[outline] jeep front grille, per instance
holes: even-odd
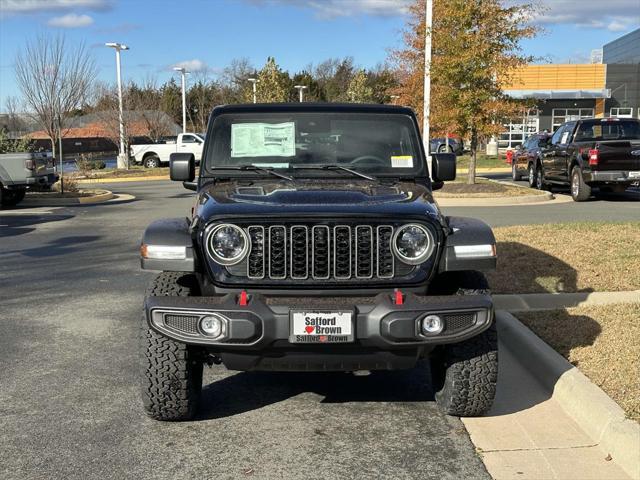
[[[395,263],[391,248],[391,240],[394,229],[392,225],[338,225],[251,225],[246,228],[251,240],[251,247],[246,264],[246,275],[249,279],[290,280],[320,280],[383,279],[393,278],[395,273]]]

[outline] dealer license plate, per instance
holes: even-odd
[[[344,343],[353,342],[354,338],[353,317],[353,311],[290,311],[290,334],[289,339],[290,343]]]
[[[640,179],[640,171],[631,171],[628,173],[628,177],[634,179]]]

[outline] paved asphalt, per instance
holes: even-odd
[[[0,213],[0,478],[259,478],[488,478],[487,474],[460,420],[442,415],[434,404],[427,369],[422,367],[406,372],[375,373],[361,378],[345,374],[288,374],[227,372],[222,366],[205,370],[204,406],[197,421],[185,423],[160,423],[147,418],[142,412],[137,389],[137,338],[143,291],[152,274],[139,270],[137,249],[143,229],[154,218],[187,215],[194,195],[168,181],[105,186],[115,191],[136,195],[134,201],[67,208],[17,208]],[[624,199],[545,206],[446,209],[447,214],[481,217],[493,225],[584,220],[617,220],[640,219],[640,203],[634,193]]]
[[[204,406],[197,421],[185,423],[154,422],[143,414],[137,388],[137,343],[143,291],[152,274],[139,270],[137,249],[144,226],[157,217],[186,215],[192,200],[191,193],[172,183],[116,185],[112,189],[135,194],[137,199],[128,203],[67,208],[18,208],[0,213],[0,479],[179,478],[267,478],[290,479],[359,478],[484,479],[489,477],[460,420],[445,416],[435,406],[425,366],[404,372],[375,373],[361,378],[346,374],[289,374],[228,372],[223,367],[205,368]]]

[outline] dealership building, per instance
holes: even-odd
[[[587,117],[607,117],[640,118],[640,28],[639,28],[603,46],[602,50],[592,52],[591,64],[563,64],[529,65],[520,70],[511,80],[505,91],[510,97],[530,100],[532,107],[523,111],[523,116],[505,124],[504,129],[498,140],[498,146],[502,149],[518,147],[529,134],[540,131],[555,131],[563,122]]]

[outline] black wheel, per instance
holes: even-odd
[[[574,201],[578,202],[585,201],[589,199],[591,195],[591,187],[585,183],[582,174],[580,167],[576,165],[573,167],[571,175],[571,195]]]
[[[3,206],[15,206],[25,198],[26,193],[26,189],[8,189],[2,188],[0,195],[0,204]]]
[[[141,347],[141,390],[144,409],[149,416],[157,420],[172,421],[189,420],[195,415],[202,388],[203,360],[196,349],[166,337],[150,328],[143,313],[142,324]],[[197,283],[194,277],[178,272],[163,272],[154,279],[147,292],[147,296],[189,296],[197,293]]]
[[[536,179],[537,170],[535,164],[531,163],[533,164],[529,164],[528,169],[528,175],[527,182],[528,180],[528,185],[531,189],[536,187],[537,177]]]
[[[522,176],[519,174],[517,170],[517,166],[514,161],[514,163],[512,163],[512,179],[513,181],[517,181],[521,180]]]
[[[143,165],[147,168],[158,168],[160,165],[159,157],[155,155],[150,155],[144,158]]]
[[[441,346],[430,357],[431,373],[436,402],[446,414],[463,417],[482,415],[490,409],[495,398],[498,369],[498,342],[496,326],[494,321],[489,329],[474,337],[459,343]],[[487,279],[479,272],[453,272],[438,277],[434,282],[441,284],[432,290],[438,294],[478,295],[490,293]]]

